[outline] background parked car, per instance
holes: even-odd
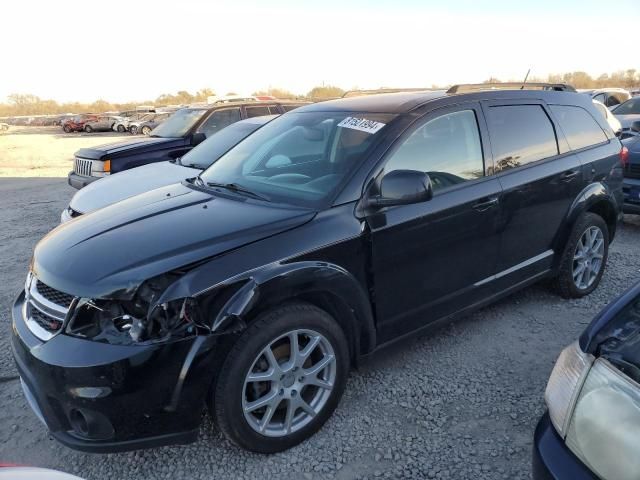
[[[80,115],[76,115],[64,121],[62,127],[65,133],[69,133],[74,132],[83,131],[84,127],[87,122],[97,120],[97,115],[93,114],[82,114]]]
[[[182,157],[172,161],[152,163],[111,175],[89,185],[75,193],[71,200],[69,206],[61,213],[61,223],[65,222],[79,216],[96,210],[133,196],[164,186],[197,176],[230,149],[259,128],[277,116],[257,117],[239,121],[218,132],[191,150]]]
[[[5,123],[0,123],[0,131],[5,132],[9,130],[9,124]]]
[[[155,129],[152,138],[145,138],[81,149],[75,153],[74,170],[69,173],[68,181],[71,186],[79,189],[101,177],[150,163],[175,159],[182,156],[195,146],[218,131],[242,119],[287,112],[309,102],[283,101],[270,101],[266,102],[253,101],[245,102],[183,108],[175,112],[170,118]]]
[[[612,109],[612,112],[616,118],[620,121],[622,129],[622,136],[634,136],[638,134],[631,129],[633,122],[640,120],[640,97],[632,97],[632,98]]]
[[[583,89],[577,90],[581,93],[588,94],[594,100],[596,100],[602,103],[608,108],[614,107],[626,101],[631,98],[631,94],[627,90],[620,88],[604,88],[602,89]]]
[[[57,471],[32,467],[12,465],[6,465],[0,464],[0,480],[83,480],[79,477]]]
[[[91,119],[85,122],[83,129],[85,132],[90,133],[96,131],[111,131],[116,122],[120,121],[121,117],[114,116],[99,115],[95,119]]]
[[[609,480],[636,480],[640,477],[639,444],[640,414],[640,351],[637,338],[640,333],[640,283],[638,283],[598,314],[576,342],[565,349],[560,355],[550,376],[545,395],[548,411],[541,419],[536,429],[534,441],[533,476],[535,480],[582,480],[599,478]]]
[[[593,102],[596,107],[601,112],[616,135],[620,135],[622,128],[620,122],[610,110],[606,108],[606,106],[597,100],[593,100]]]
[[[156,114],[151,118],[144,121],[140,122],[138,129],[139,133],[146,135],[150,135],[153,129],[165,121],[171,116],[173,112],[169,113],[164,113]]]

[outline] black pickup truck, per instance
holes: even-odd
[[[196,145],[223,128],[242,119],[265,115],[281,114],[301,106],[305,102],[285,101],[253,101],[249,102],[235,102],[183,108],[174,113],[170,118],[153,130],[149,138],[142,138],[81,149],[75,153],[74,168],[68,175],[68,183],[75,188],[80,189],[98,179],[108,175],[150,163],[171,160],[181,157]]]

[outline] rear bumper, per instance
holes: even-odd
[[[80,189],[95,181],[101,177],[93,177],[83,176],[79,175],[72,171],[68,175],[68,181],[69,185],[77,189]]]
[[[570,451],[551,423],[548,412],[539,421],[535,431],[532,462],[532,472],[534,480],[598,480],[597,476],[592,472]]]

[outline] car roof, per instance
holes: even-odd
[[[625,89],[621,88],[611,87],[610,88],[590,89],[578,89],[579,94],[580,93],[589,94],[604,93],[608,92],[625,93],[629,93],[629,91]]]
[[[275,115],[269,115],[253,117],[242,120],[234,123],[239,124],[252,124],[263,125],[267,123],[275,118],[279,116],[280,115],[273,114]]]
[[[285,105],[306,105],[310,103],[309,101],[276,99],[274,100],[259,100],[243,102],[239,101],[234,101],[223,103],[219,103],[203,105],[191,105],[183,108],[193,110],[212,110],[231,107],[246,106],[251,106],[272,105],[276,104]]]
[[[458,93],[448,92],[444,90],[432,91],[387,93],[344,98],[326,101],[300,107],[294,112],[339,112],[388,113],[395,114],[408,113],[430,102],[439,105],[453,103],[441,101],[454,98],[466,101],[521,99],[543,99],[550,103],[566,102],[572,105],[584,105],[590,103],[591,98],[571,91],[506,89],[489,89],[466,91]]]
[[[349,97],[321,102],[303,106],[296,110],[301,112],[320,111],[341,111],[391,113],[402,113],[407,112],[418,106],[423,104],[429,101],[447,96],[445,90],[433,91],[407,92],[387,93]]]

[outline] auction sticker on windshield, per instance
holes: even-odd
[[[338,127],[348,128],[366,132],[371,134],[375,133],[385,126],[385,123],[378,122],[362,118],[352,117],[348,117],[341,121],[338,125]]]

